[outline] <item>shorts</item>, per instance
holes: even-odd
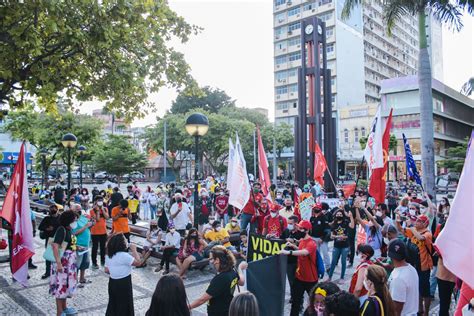
[[[198,224],[201,225],[205,225],[203,224],[209,223],[209,215],[199,214],[198,220]]]
[[[192,256],[197,260],[195,261],[201,261],[203,258],[203,256],[199,253],[198,252],[194,252],[193,254],[192,252]]]
[[[84,270],[88,269],[90,265],[89,252],[89,250],[81,255],[78,254],[77,257],[77,262],[76,262],[78,271],[79,270]]]
[[[425,270],[427,271],[420,271],[418,272],[419,280],[419,291],[420,297],[425,298],[431,297],[430,296],[430,281],[429,283],[430,277],[430,270]]]

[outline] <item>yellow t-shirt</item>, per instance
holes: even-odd
[[[234,227],[230,224],[232,223],[228,223],[225,227],[225,231],[226,229],[229,233],[233,233],[240,232],[241,228],[240,227],[238,224]]]
[[[137,212],[139,203],[139,200],[133,199],[129,200],[128,201],[128,207],[130,210],[130,211],[132,214]]]
[[[217,232],[213,230],[209,230],[209,231],[205,233],[204,237],[209,240],[212,241],[216,241],[223,240],[230,237],[229,234],[226,229],[221,229],[221,230]],[[230,247],[232,243],[228,242],[222,245],[225,247]]]

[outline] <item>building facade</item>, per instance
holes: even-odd
[[[130,124],[125,121],[124,119],[116,117],[116,115],[110,113],[106,113],[101,109],[93,110],[92,115],[95,118],[101,120],[104,124],[103,130],[105,135],[109,134],[118,135],[123,135],[132,137],[132,130]]]
[[[395,164],[390,164],[389,175],[393,179],[395,173],[405,175],[405,154],[403,145],[402,132],[407,136],[415,161],[421,166],[421,141],[420,118],[419,89],[417,76],[407,76],[407,77],[391,79],[382,81],[382,116],[387,116],[391,107],[393,108],[392,133],[398,138],[397,155],[391,155],[389,160],[393,162],[402,161],[395,170]],[[445,159],[447,155],[447,149],[465,141],[466,137],[470,136],[474,126],[474,101],[449,87],[434,78],[432,82],[433,108],[435,156],[435,161]],[[437,174],[446,172],[437,167]]]

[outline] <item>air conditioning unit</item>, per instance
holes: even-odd
[[[288,35],[292,35],[292,31],[288,31],[287,33]]]
[[[280,99],[280,95],[276,95],[276,98],[277,100]]]
[[[280,66],[279,64],[277,65],[276,66],[277,69],[281,67]]]
[[[283,83],[286,83],[286,79],[281,79]]]
[[[286,50],[286,48],[283,48],[282,51],[285,52]]]
[[[294,96],[294,92],[291,92],[290,95],[292,98]]]
[[[299,18],[300,16],[300,14],[297,14],[296,17]]]
[[[278,22],[281,23],[285,21],[283,19],[279,19]]]
[[[315,12],[316,12],[316,9],[314,8],[310,11]]]
[[[287,6],[289,6],[293,4],[291,3],[293,2],[289,1],[287,2]]]
[[[297,48],[300,48],[302,46],[299,44],[298,43]]]
[[[288,113],[289,112],[287,108],[286,110],[282,110],[283,113]]]

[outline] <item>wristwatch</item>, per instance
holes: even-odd
[[[293,250],[290,250],[289,253],[291,255],[293,255]]]

